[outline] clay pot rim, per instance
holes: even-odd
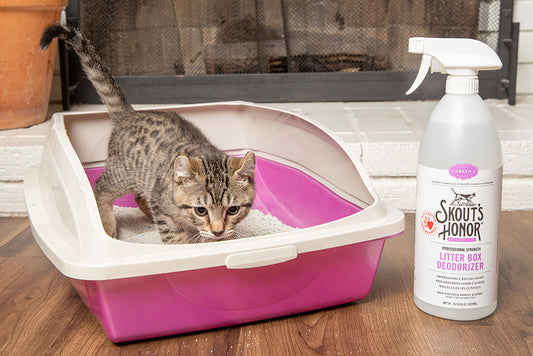
[[[28,8],[36,10],[49,8],[66,7],[68,4],[68,0],[0,0],[0,11],[5,9],[12,10],[21,9],[28,10]]]

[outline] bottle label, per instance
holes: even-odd
[[[442,307],[464,309],[485,307],[494,302],[497,296],[497,240],[500,209],[502,168],[487,170],[479,170],[476,166],[469,164],[458,164],[446,170],[430,168],[422,165],[418,165],[415,241],[415,254],[414,293],[418,298],[427,303]]]

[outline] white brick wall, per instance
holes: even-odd
[[[46,131],[49,125],[49,121],[26,129],[6,130],[0,130],[0,216],[21,216],[26,215],[26,211],[23,194],[23,185],[22,180],[24,173],[28,167],[36,165],[40,163],[45,136]]]
[[[533,0],[515,0],[514,11],[514,17],[513,22],[520,22],[519,48],[517,78],[517,94],[533,94]]]

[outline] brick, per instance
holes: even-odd
[[[533,1],[529,0],[517,0],[514,5],[513,18],[513,22],[520,22],[520,30],[523,31],[529,30],[533,30]]]
[[[533,176],[533,165],[531,164],[533,161],[533,145],[531,140],[529,141],[506,141],[502,143],[502,147],[504,164],[504,175],[527,176]],[[531,134],[533,140],[533,133],[532,135]]]
[[[418,147],[418,142],[368,142],[362,144],[362,162],[367,172],[371,176],[415,176],[417,169]]]
[[[26,209],[24,201],[23,188],[23,182],[19,181],[15,182],[6,182],[0,181],[0,216],[23,216],[27,215]]]
[[[18,181],[22,180],[25,171],[31,166],[37,165],[40,163],[42,155],[42,146],[9,146],[5,147],[0,145],[0,181]]]
[[[517,86],[516,90],[518,94],[533,94],[533,63],[528,63],[524,64],[519,64],[517,72]]]

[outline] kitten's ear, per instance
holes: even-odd
[[[238,176],[243,177],[251,181],[253,181],[255,174],[255,154],[250,151],[243,157],[230,157],[230,161],[234,170],[234,174]]]
[[[196,158],[192,158],[190,159],[185,156],[179,156],[175,159],[174,166],[174,175],[175,181],[179,182],[186,178],[191,178],[195,177],[198,173],[200,164],[199,160]]]

